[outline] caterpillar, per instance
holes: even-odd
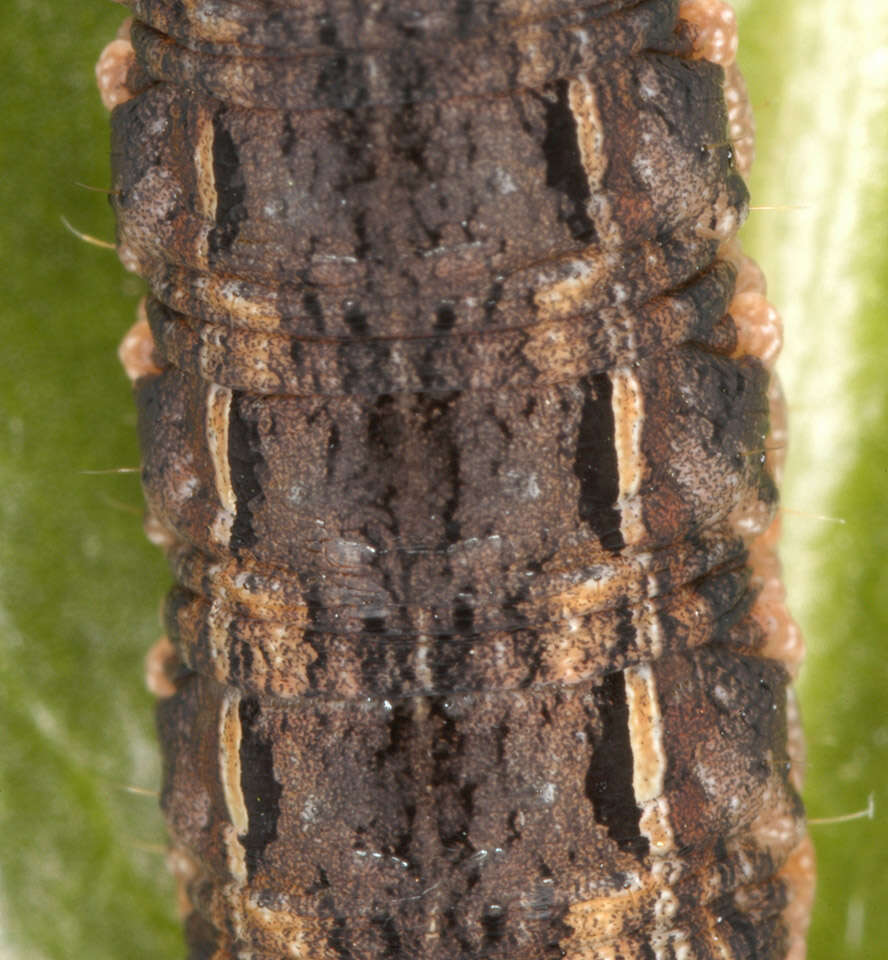
[[[813,867],[798,793],[802,746],[789,681],[801,653],[798,633],[785,610],[774,549],[783,406],[770,370],[780,342],[761,276],[734,240],[746,212],[751,130],[728,7],[707,1],[373,3],[132,0],[133,18],[101,57],[96,74],[112,115],[113,194],[121,262],[147,280],[150,294],[120,353],[137,393],[149,537],[166,549],[177,583],[166,605],[167,634],[148,658],[165,766],[162,798],[191,958],[528,958],[801,958]]]

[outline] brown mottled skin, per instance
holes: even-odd
[[[257,924],[251,941],[260,956],[286,956],[283,935],[307,917],[322,917],[324,934],[306,956],[337,957],[329,942],[334,921],[354,957],[558,957],[571,936],[563,921],[568,903],[620,895],[629,872],[644,874],[652,858],[631,824],[603,822],[589,796],[595,769],[590,759],[610,732],[605,715],[610,685],[595,681],[563,686],[551,684],[494,693],[346,701],[313,698],[295,705],[258,698],[262,735],[272,744],[281,792],[276,839],[269,843],[250,880],[249,893],[278,915],[273,922]],[[707,909],[728,909],[745,861],[755,865],[750,880],[767,884],[781,854],[745,832],[761,812],[797,815],[799,803],[785,780],[785,754],[773,745],[785,736],[782,712],[771,709],[786,680],[777,664],[706,649],[694,655],[667,657],[658,666],[668,732],[683,745],[669,754],[672,766],[666,792],[676,811],[676,832],[687,874],[674,889],[679,902],[675,923],[702,924]],[[197,677],[161,710],[161,733],[178,747],[168,758],[164,802],[173,836],[202,861],[205,876],[226,877],[225,855],[220,835],[228,816],[207,786],[213,783],[214,729],[202,720],[216,716],[221,688]],[[765,890],[765,907],[753,916],[760,953],[736,952],[737,957],[778,956],[768,939],[779,936],[781,890]],[[708,798],[696,774],[695,755],[702,750],[722,765],[725,792]],[[637,943],[633,956],[645,957],[636,926],[643,932],[656,890],[617,924],[620,934]],[[202,888],[195,903],[222,927],[225,893]],[[725,679],[732,684],[729,700],[716,704],[706,695],[707,686]],[[502,907],[501,934],[493,937],[485,920],[494,905]],[[441,938],[424,944],[429,921],[438,916]],[[198,821],[194,814],[194,796],[208,796]],[[386,941],[396,935],[400,952],[386,955]],[[741,817],[728,806],[733,795],[742,801]],[[611,793],[618,798],[626,786],[614,782]]]
[[[166,663],[177,690],[158,709],[166,773],[162,800],[191,909],[185,925],[192,960],[481,960],[679,960],[783,960],[789,887],[778,871],[803,834],[802,807],[788,777],[785,667],[760,655],[767,640],[752,608],[747,543],[769,523],[777,497],[765,464],[768,375],[756,357],[734,357],[738,337],[728,309],[736,271],[715,254],[744,218],[748,198],[726,138],[721,67],[690,57],[689,33],[670,0],[573,4],[560,0],[248,3],[243,0],[133,0],[135,62],[126,83],[136,96],[113,111],[114,202],[121,257],[150,282],[148,313],[160,372],[137,380],[144,485],[152,522],[169,531],[176,579],[166,618],[178,659]],[[658,852],[645,832],[627,724],[641,715],[626,686],[632,670],[656,691],[649,749],[663,741],[662,806],[675,844]],[[638,418],[629,422],[613,391],[616,371],[638,391]],[[632,443],[616,439],[626,423],[640,427]],[[221,434],[209,426],[215,409],[227,412]],[[624,491],[633,463],[641,472],[638,486]]]

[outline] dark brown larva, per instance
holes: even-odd
[[[811,865],[797,793],[799,738],[787,677],[798,656],[773,557],[775,487],[765,439],[779,430],[779,397],[767,374],[777,342],[759,276],[732,239],[748,208],[741,166],[749,157],[742,86],[730,63],[730,12],[712,0],[465,0],[383,3],[340,0],[133,0],[134,21],[100,61],[100,81],[113,110],[114,198],[121,260],[149,281],[148,306],[122,352],[136,383],[150,534],[167,548],[178,583],[168,601],[166,638],[150,659],[165,763],[163,797],[193,960],[494,960],[729,960],[801,957]]]

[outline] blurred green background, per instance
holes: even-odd
[[[142,690],[142,657],[159,632],[159,605],[168,580],[163,560],[141,535],[138,475],[114,470],[138,466],[132,402],[114,352],[133,315],[140,288],[118,265],[113,254],[78,242],[59,223],[63,215],[87,233],[110,239],[114,228],[105,196],[82,186],[107,187],[108,134],[91,74],[96,56],[122,19],[122,10],[111,2],[59,3],[54,0],[6,0],[0,11],[0,290],[0,676],[0,960],[152,960],[182,956],[155,797],[158,775],[150,697]],[[888,669],[883,651],[888,609],[886,484],[888,480],[886,284],[888,280],[888,148],[888,9],[881,0],[840,6],[823,0],[741,3],[741,57],[757,113],[760,152],[752,183],[755,203],[780,207],[752,213],[745,242],[764,266],[785,319],[788,344],[782,370],[791,405],[792,435],[784,556],[795,613],[806,631],[810,651],[801,686],[809,743],[807,800],[812,818],[827,818],[861,809],[874,794],[877,819],[812,827],[820,858],[820,891],[808,955],[814,960],[888,959],[888,831]]]

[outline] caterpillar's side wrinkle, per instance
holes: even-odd
[[[97,74],[112,115],[113,194],[121,259],[150,286],[144,312],[123,350],[138,402],[149,535],[167,550],[177,582],[166,607],[167,636],[149,659],[164,759],[163,797],[192,960],[544,960],[801,960],[813,869],[799,796],[800,734],[789,682],[802,646],[786,610],[775,552],[778,457],[767,437],[783,430],[782,398],[769,372],[780,343],[779,320],[734,236],[746,213],[752,134],[730,9],[716,0],[488,0],[378,4],[323,0],[132,0],[133,20],[104,54]]]

